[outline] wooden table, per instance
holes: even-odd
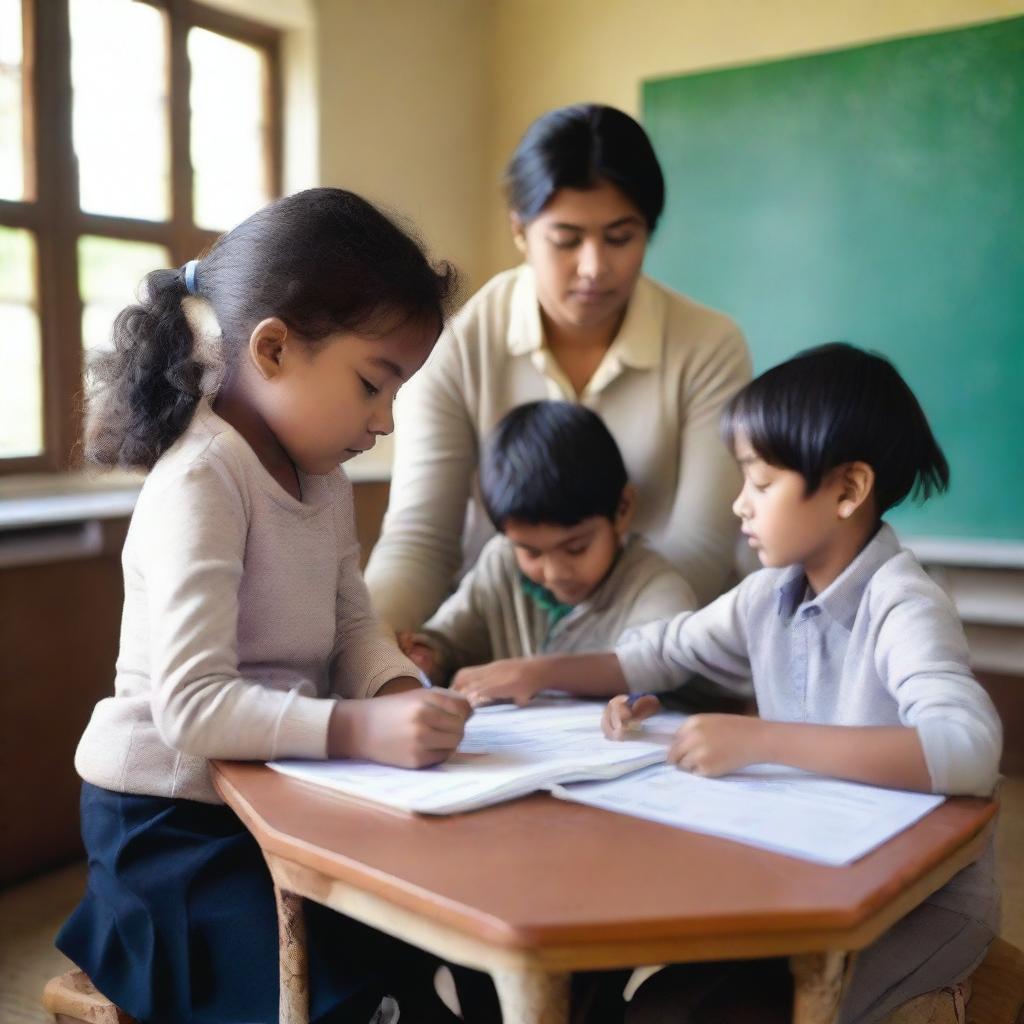
[[[994,823],[995,802],[962,798],[949,800],[908,830],[848,868],[825,867],[730,842],[537,795],[473,813],[445,818],[416,817],[358,803],[252,763],[214,762],[213,783],[260,843],[275,883],[281,929],[281,1024],[307,1024],[308,1002],[301,897],[309,898],[454,962],[492,973],[507,1024],[558,1024],[567,1020],[569,977],[572,971],[682,961],[789,955],[796,983],[794,1021],[804,1024],[833,1022],[851,957],[980,854]]]

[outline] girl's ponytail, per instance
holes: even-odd
[[[125,308],[115,319],[112,332],[113,351],[101,353],[90,367],[92,377],[85,434],[85,456],[92,462],[125,468],[151,468],[159,457],[186,429],[201,397],[204,367],[195,354],[195,338],[182,302],[188,293],[183,270],[155,270],[145,277],[143,302]]]
[[[143,303],[122,310],[113,326],[113,351],[99,356],[92,368],[94,384],[88,397],[85,449],[88,459],[107,465],[150,468],[187,428],[203,394],[215,394],[219,381],[232,372],[256,325],[268,317],[280,318],[299,337],[312,346],[329,335],[351,333],[373,338],[397,324],[418,321],[440,330],[457,285],[457,275],[447,263],[433,268],[417,241],[366,200],[338,188],[314,188],[285,197],[257,211],[214,243],[200,262],[191,261],[179,270],[157,270],[145,277]]]

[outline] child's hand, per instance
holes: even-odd
[[[765,723],[759,718],[728,714],[698,714],[690,717],[681,725],[668,751],[667,761],[692,774],[712,777],[728,774],[760,760],[759,743]]]
[[[396,638],[401,650],[431,682],[436,682],[435,676],[438,668],[436,654],[432,647],[419,635],[408,631],[396,633]]]
[[[513,658],[495,661],[487,665],[475,666],[459,670],[454,677],[450,689],[465,696],[474,707],[500,700],[512,700],[519,706],[525,706],[541,690],[545,688],[545,683],[541,676],[540,660],[531,658]]]
[[[328,757],[362,758],[406,768],[419,768],[439,763],[451,756],[463,737],[466,721],[473,711],[467,700],[444,690],[418,688],[410,691],[363,700],[340,700],[332,713],[328,741]]]
[[[613,698],[605,708],[602,718],[602,731],[607,738],[615,740],[624,740],[640,722],[661,710],[661,703],[655,695],[645,694],[635,699],[632,704],[630,695],[620,695]]]

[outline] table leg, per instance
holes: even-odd
[[[492,970],[492,975],[501,1005],[503,1024],[567,1024],[569,1017],[570,973],[551,973],[535,970],[524,969],[520,970]]]
[[[790,968],[794,977],[794,991],[793,1024],[833,1024],[837,1021],[840,1002],[855,954],[842,951],[833,951],[824,953],[794,955],[790,957]]]
[[[279,1024],[309,1024],[309,1003],[308,970],[305,923],[302,898],[293,893],[282,890],[275,883],[274,888],[278,919],[279,947]]]

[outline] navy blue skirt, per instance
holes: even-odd
[[[229,807],[182,800],[116,793],[85,783],[81,799],[82,832],[89,860],[87,892],[56,938],[56,946],[85,972],[102,993],[139,1021],[162,1024],[275,1024],[278,1019],[278,932],[272,882],[258,845]],[[419,1004],[410,1019],[443,1020],[447,1015],[434,996],[431,979],[438,961],[426,953],[346,917],[306,901],[311,1021],[368,1021],[383,994],[405,994]]]

